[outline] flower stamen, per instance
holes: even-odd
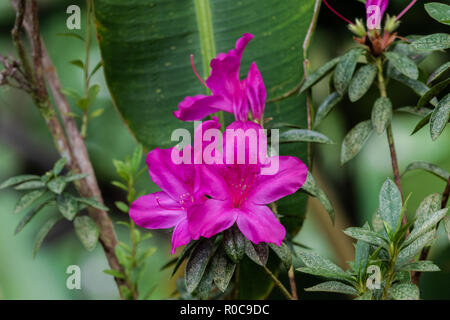
[[[348,23],[352,25],[354,25],[354,23],[348,19],[346,18],[334,9],[328,4],[326,0],[323,0],[323,1],[328,8],[336,15]]]
[[[209,89],[206,83],[200,76],[197,71],[195,67],[193,58],[193,54],[191,54],[190,57],[191,65],[194,72],[197,77],[204,86]]]
[[[417,0],[413,0],[400,14],[396,17],[396,21],[398,21],[403,15],[407,13],[412,6],[417,2]]]
[[[179,211],[179,209],[168,208],[163,206],[163,204],[162,206],[159,200],[159,197],[156,197],[156,201],[159,207],[165,210],[174,211]]]

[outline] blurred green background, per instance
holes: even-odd
[[[361,153],[343,168],[340,164],[340,144],[346,132],[359,121],[369,119],[372,105],[377,93],[374,87],[368,95],[354,105],[344,99],[318,129],[338,143],[317,147],[314,172],[321,186],[328,192],[337,212],[336,226],[332,226],[322,208],[314,200],[310,203],[305,224],[297,239],[301,243],[318,251],[345,267],[345,262],[354,258],[351,240],[342,233],[342,229],[351,225],[361,225],[371,218],[378,205],[378,193],[384,180],[392,174],[386,136],[373,135]],[[0,192],[0,299],[117,299],[118,295],[112,278],[102,273],[107,264],[100,246],[92,253],[88,253],[77,240],[70,224],[61,223],[50,233],[36,259],[32,260],[33,239],[46,213],[39,217],[18,236],[13,236],[14,229],[21,217],[12,215],[14,204],[19,196],[18,192],[8,190]],[[44,123],[28,96],[14,89],[0,87],[0,181],[17,174],[41,174],[50,169],[58,157]],[[113,106],[101,70],[91,81],[101,86],[97,107],[105,109],[105,113],[89,125],[87,144],[106,203],[111,209],[115,200],[123,200],[124,195],[109,183],[116,178],[111,159],[122,159],[134,150],[136,143]],[[66,32],[66,7],[75,1],[39,0],[42,35],[64,86],[81,92],[83,84],[82,72],[68,61],[84,58],[84,45],[75,39],[57,36],[57,34]],[[432,142],[427,127],[414,136],[409,136],[419,118],[404,114],[396,114],[393,125],[401,171],[413,160],[430,161],[450,171],[449,141],[450,132],[448,128],[436,142]],[[353,45],[351,33],[347,31],[345,23],[331,13],[323,5],[310,54],[312,70],[345,51]],[[160,272],[160,268],[170,259],[170,235],[168,231],[152,231],[153,236],[145,245],[157,247],[157,252],[147,261],[147,268],[140,284],[142,292],[155,288],[151,299],[167,298],[175,289],[175,280],[170,278],[170,271]],[[442,272],[423,275],[422,280],[422,299],[450,299],[450,247],[446,235],[440,230],[438,240],[431,252],[431,257],[441,268]],[[412,194],[407,213],[412,215],[423,198],[432,193],[443,191],[445,184],[433,176],[418,171],[406,174],[402,181],[405,194]],[[419,3],[403,18],[399,33],[403,35],[444,32],[443,26],[426,15],[423,4]],[[8,1],[1,1],[0,6],[0,53],[14,54],[9,31],[14,23],[14,14]],[[388,90],[395,108],[416,104],[418,99],[408,88],[392,81]],[[318,282],[317,278],[296,273],[300,299],[338,298],[334,295],[305,293],[302,289]],[[351,20],[364,15],[364,6],[356,1],[335,1],[335,7]],[[82,290],[67,290],[66,285],[66,270],[69,265],[80,265],[82,272]],[[427,74],[449,59],[448,53],[434,53],[420,65]],[[314,104],[318,105],[328,94],[328,79],[324,79],[313,91]],[[156,189],[146,174],[138,181],[138,188],[151,192]],[[392,1],[387,11],[396,15],[409,1]],[[95,42],[91,54],[92,67],[101,59]],[[117,226],[118,237],[125,242],[128,237],[127,230],[121,226]],[[116,210],[111,212],[114,221],[128,219]],[[270,298],[281,298],[276,289]],[[286,276],[282,272],[281,279],[286,282]],[[84,1],[77,1],[82,8]]]

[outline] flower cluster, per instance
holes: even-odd
[[[218,111],[225,111],[234,114],[236,120],[225,129],[234,130],[242,135],[245,147],[245,161],[234,161],[236,157],[239,137],[225,135],[211,144],[220,144],[220,148],[213,148],[214,157],[224,159],[218,163],[209,164],[194,160],[209,149],[202,134],[210,129],[220,129],[221,125],[216,117],[204,122],[195,130],[194,145],[201,145],[201,150],[197,150],[188,145],[182,151],[191,156],[191,161],[176,164],[171,155],[179,149],[155,149],[148,154],[147,163],[151,180],[160,187],[162,191],[140,197],[131,206],[130,215],[137,225],[150,229],[161,229],[174,228],[172,239],[172,255],[177,248],[201,237],[209,238],[236,225],[245,237],[256,244],[262,242],[271,243],[280,246],[286,234],[285,228],[267,205],[295,192],[301,188],[307,178],[307,168],[301,160],[288,156],[277,156],[278,170],[274,173],[269,175],[261,173],[273,157],[266,156],[267,140],[265,135],[250,136],[249,131],[261,132],[266,99],[266,91],[261,74],[254,62],[251,66],[247,78],[240,81],[239,74],[243,51],[254,35],[250,34],[244,34],[236,43],[236,47],[227,53],[221,53],[211,61],[211,73],[206,82],[199,78],[211,92],[210,96],[200,95],[185,98],[174,113],[177,118],[186,121],[200,120]],[[250,138],[259,139],[256,149],[249,147],[251,143]]]

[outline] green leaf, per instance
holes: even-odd
[[[194,249],[191,253],[185,269],[185,281],[188,292],[192,293],[196,289],[200,282],[204,274],[212,253],[213,248],[212,243],[210,239],[202,239]]]
[[[104,109],[103,108],[101,109],[97,109],[90,113],[89,115],[89,119],[93,119],[98,117],[102,115],[104,113]]]
[[[315,269],[327,270],[335,274],[340,275],[345,278],[352,278],[348,274],[344,272],[341,268],[329,260],[325,258],[314,252],[303,250],[298,250],[298,256],[302,261],[308,268]]]
[[[405,265],[401,267],[400,271],[409,271],[428,272],[436,272],[441,271],[440,268],[431,261],[418,261],[416,262],[412,262]]]
[[[69,62],[71,64],[79,68],[84,71],[84,62],[78,59],[74,60],[73,60]]]
[[[355,270],[358,274],[360,279],[364,278],[369,260],[370,246],[371,245],[367,242],[362,240],[358,240],[356,244],[355,253],[355,260],[354,267],[355,265]],[[370,231],[370,228],[367,222],[363,227],[363,229]]]
[[[121,279],[125,279],[125,275],[122,273],[116,270],[110,269],[106,270],[103,270],[104,273],[108,275],[110,275],[116,278]]]
[[[445,97],[441,99],[436,108],[433,112],[430,121],[430,130],[432,139],[435,140],[440,136],[450,119],[450,93],[445,96]]]
[[[233,227],[228,229],[224,231],[224,236],[223,241],[224,249],[229,258],[235,263],[239,263],[243,257],[245,253],[245,238],[237,227],[233,225]]]
[[[421,108],[426,106],[434,97],[438,96],[441,92],[447,88],[450,83],[450,78],[447,79],[435,85],[427,92],[422,96],[418,102],[417,107],[417,108]]]
[[[62,217],[59,215],[55,215],[48,219],[38,232],[38,233],[35,240],[33,252],[33,257],[34,259],[43,242],[45,238],[53,227],[57,224],[56,223],[60,221]]]
[[[406,239],[403,246],[406,246],[431,229],[435,227],[437,223],[439,223],[446,214],[449,209],[443,209],[436,212],[427,215],[423,215],[419,216],[414,225],[414,229],[412,231]]]
[[[63,94],[67,96],[75,99],[78,100],[82,97],[80,95],[76,90],[69,88],[65,88],[61,90]],[[74,114],[72,116],[74,117],[78,115]]]
[[[21,220],[17,226],[14,233],[16,235],[21,232],[26,225],[42,210],[47,206],[52,203],[50,200],[49,200],[30,210]]]
[[[365,292],[361,295],[354,300],[372,300],[372,292],[369,290]]]
[[[44,183],[41,181],[35,180],[31,180],[33,181],[28,181],[20,184],[15,187],[14,189],[17,190],[26,190],[41,189],[45,187],[45,183]]]
[[[425,84],[418,80],[415,80],[404,75],[395,70],[390,74],[390,77],[398,81],[412,89],[417,95],[422,96],[427,92],[428,92],[430,88]],[[433,100],[429,103],[434,103]]]
[[[344,55],[340,59],[336,67],[334,74],[334,85],[337,91],[340,95],[344,95],[345,92],[353,76],[359,57],[366,51],[361,48],[353,48]]]
[[[429,77],[427,81],[427,83],[428,85],[433,82],[437,80],[441,77],[449,70],[450,70],[450,61],[448,62],[447,62],[435,70]]]
[[[369,137],[373,129],[372,122],[369,120],[362,122],[358,124],[348,133],[344,139],[342,146],[341,153],[341,164],[344,164],[355,157],[361,150],[365,144]]]
[[[96,84],[89,87],[88,92],[87,108],[90,108],[94,103],[100,91],[100,86],[97,84]]]
[[[206,300],[209,298],[211,291],[213,287],[214,274],[213,271],[211,264],[209,264],[206,269],[198,285],[192,293],[194,296],[199,298],[202,300]]]
[[[289,270],[292,265],[292,255],[291,251],[287,245],[285,244],[287,243],[282,242],[281,246],[279,248],[277,245],[270,243],[268,245],[275,253],[280,259],[287,270]]]
[[[117,181],[113,181],[112,183],[111,181],[111,184],[125,191],[128,191],[128,187],[126,186],[122,183]]]
[[[146,0],[127,1],[117,0],[98,0],[95,4],[96,25],[106,80],[113,99],[124,119],[139,141],[149,148],[172,146],[171,133],[176,129],[193,127],[190,123],[178,121],[172,113],[185,96],[192,96],[208,92],[198,81],[192,69],[189,58],[192,52],[197,70],[205,79],[210,73],[209,68],[210,60],[220,52],[227,52],[234,47],[235,41],[245,32],[253,33],[255,37],[244,52],[242,70],[247,70],[255,59],[264,78],[268,93],[274,98],[298,86],[303,78],[302,67],[292,68],[292,61],[299,61],[303,51],[301,47],[313,15],[315,0],[286,0],[281,2],[277,0],[235,2],[230,0],[219,1],[203,0],[188,1],[184,0],[168,0],[150,3]],[[298,112],[299,105],[304,105],[304,97],[295,96],[280,103],[281,108],[266,108],[267,117],[273,117],[278,121],[293,120],[299,124],[306,123],[306,112]],[[233,23],[229,23],[229,17],[233,17]]]
[[[393,231],[396,231],[400,223],[402,211],[402,201],[401,194],[394,182],[390,179],[387,179],[383,185],[380,192],[379,197],[379,212],[381,217],[383,221],[387,223]]]
[[[351,295],[358,295],[358,291],[354,288],[350,286],[337,281],[328,281],[309,288],[306,288],[305,291],[312,292],[324,292],[339,293]]]
[[[107,207],[96,200],[97,199],[91,198],[77,198],[77,201],[81,203],[85,204],[89,206],[100,210],[109,211],[108,207]]]
[[[221,292],[225,292],[231,280],[236,268],[236,264],[231,261],[228,257],[223,248],[220,248],[213,257],[212,262],[212,269],[214,282]]]
[[[55,164],[52,170],[52,173],[56,176],[58,176],[64,168],[67,162],[67,159],[65,158],[60,158]]]
[[[377,233],[370,230],[365,229],[361,228],[351,227],[352,228],[348,228],[343,232],[347,235],[355,239],[361,240],[368,243],[378,246],[381,246],[386,245],[386,240],[381,236]]]
[[[89,75],[89,79],[91,79],[102,66],[102,62],[100,60],[97,64],[92,70]]]
[[[388,59],[391,64],[401,73],[406,76],[414,80],[417,80],[419,75],[419,71],[416,64],[410,59],[407,56],[401,55],[395,52],[386,52],[385,55]]]
[[[69,37],[77,39],[83,41],[81,42],[85,42],[84,38],[80,35],[75,33],[71,33],[67,32],[68,33],[58,33],[55,35],[63,37]]]
[[[373,126],[379,135],[383,134],[390,123],[392,118],[393,111],[392,104],[389,98],[385,97],[379,97],[376,101],[372,110],[372,114],[371,118]]]
[[[301,190],[318,199],[322,204],[326,210],[331,219],[334,225],[335,216],[333,207],[330,201],[324,191],[318,187],[316,182],[314,178],[310,172],[308,171],[307,179],[306,180],[304,184],[301,188]]]
[[[178,257],[171,275],[173,277],[178,270],[181,265],[184,261],[186,259],[187,259],[192,251],[199,242],[197,241],[191,241],[190,243],[186,245],[179,257]]]
[[[425,5],[425,9],[430,16],[434,19],[441,23],[445,24],[450,25],[450,6],[442,3],[436,2],[432,2],[430,3],[426,3]]]
[[[417,170],[423,170],[431,173],[445,181],[447,181],[450,177],[450,173],[449,173],[445,170],[431,163],[430,163],[423,161],[415,161],[408,165],[403,174],[403,175],[410,171]]]
[[[341,58],[337,57],[323,65],[323,66],[319,68],[308,76],[306,80],[302,86],[300,90],[300,94],[301,93],[313,86],[317,83],[333,70]]]
[[[94,221],[88,216],[77,216],[74,221],[74,226],[76,234],[83,245],[90,252],[94,250],[98,241],[99,237],[99,232],[98,227]]]
[[[89,176],[89,174],[70,174],[64,177],[60,177],[67,183],[83,179]]]
[[[79,207],[77,201],[72,195],[65,193],[57,196],[57,203],[58,209],[60,212],[67,220],[72,221],[75,217],[79,210]]]
[[[121,211],[125,213],[128,213],[129,212],[129,208],[128,205],[121,201],[116,201],[118,202],[115,202],[116,207]]]
[[[317,128],[320,124],[326,117],[337,104],[342,100],[342,96],[337,92],[332,92],[329,96],[328,95],[319,107],[316,114],[314,122],[314,128]]]
[[[416,212],[416,219],[420,218],[422,216],[427,216],[431,214],[432,213],[439,211],[441,207],[442,195],[443,194],[437,193],[428,196],[421,202]]]
[[[265,266],[267,262],[269,254],[269,252],[268,247],[266,243],[261,243],[256,245],[246,238],[245,239],[245,253],[252,261],[261,266]]]
[[[349,86],[348,93],[350,101],[355,102],[364,96],[368,91],[372,85],[375,78],[377,74],[377,67],[372,64],[362,66],[357,72],[351,81]]]
[[[418,50],[441,50],[450,48],[450,34],[442,33],[437,33],[435,34],[429,35],[424,37],[417,40],[412,43],[412,46]]]
[[[424,117],[430,114],[431,114],[432,110],[428,108],[421,108],[419,109],[415,107],[407,106],[408,107],[403,107],[395,109],[396,112],[403,112],[408,113],[422,117]]]
[[[13,213],[16,214],[28,207],[45,194],[46,190],[36,190],[25,194],[19,199],[15,206]]]
[[[279,137],[280,139],[279,143],[294,142],[307,142],[327,144],[334,144],[334,142],[330,139],[321,133],[315,131],[304,129],[291,129],[281,133]]]
[[[450,216],[448,216],[443,219],[443,221],[444,227],[446,231],[449,241],[450,241]]]
[[[399,254],[397,259],[396,268],[400,268],[407,263],[408,263],[421,251],[423,247],[427,246],[435,237],[436,232],[437,231],[433,230],[428,232],[421,236],[413,242],[406,247],[401,250]]]
[[[64,178],[60,177],[57,177],[53,179],[47,184],[49,190],[58,195],[60,195],[64,190],[67,184]]]
[[[417,286],[412,284],[396,284],[389,288],[389,293],[392,298],[396,300],[419,300],[420,296],[420,292]]]
[[[12,177],[3,182],[0,186],[0,190],[12,186],[25,182],[32,180],[39,180],[40,178],[39,176],[35,175],[21,175],[13,177]]]

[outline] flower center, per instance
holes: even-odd
[[[233,204],[233,208],[238,208],[246,201],[252,190],[253,186],[256,176],[257,165],[242,165],[236,164],[231,166],[228,168],[232,170],[226,170],[225,178],[228,183]]]

